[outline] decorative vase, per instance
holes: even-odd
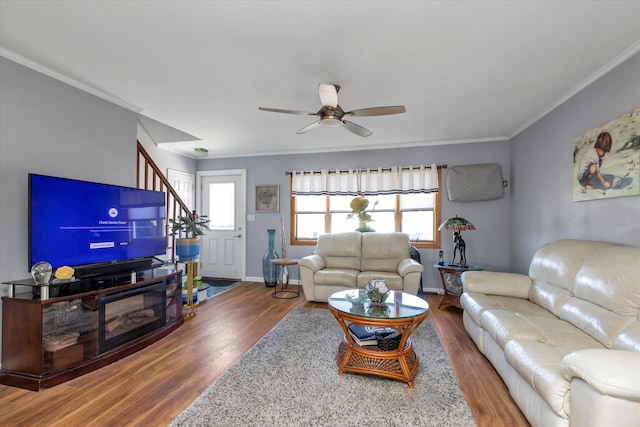
[[[268,248],[266,252],[263,257],[263,274],[266,287],[275,287],[280,273],[280,266],[272,264],[272,260],[278,259],[279,257],[274,247],[274,243],[275,229],[267,229],[268,235]]]
[[[371,302],[375,304],[384,302],[390,293],[385,281],[382,279],[373,279],[369,280],[365,287],[365,293],[371,301]]]
[[[200,250],[200,243],[198,238],[177,238],[175,244],[176,248],[175,249],[176,255],[181,262],[188,261],[192,261],[196,260],[199,254]]]

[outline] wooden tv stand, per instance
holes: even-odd
[[[182,272],[163,268],[137,272],[137,282],[131,283],[131,273],[119,278],[112,275],[49,285],[46,289],[40,289],[31,279],[7,282],[10,287],[8,296],[2,298],[2,368],[0,372],[0,383],[36,391],[56,385],[93,371],[134,353],[161,339],[183,324],[181,290]],[[26,293],[15,292],[21,286],[31,286]]]

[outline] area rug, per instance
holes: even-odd
[[[240,281],[223,279],[209,278],[206,277],[201,280],[209,285],[207,289],[207,299],[211,298],[227,291],[245,282]]]
[[[412,390],[403,382],[373,376],[347,373],[339,377],[336,359],[336,351],[343,332],[329,310],[298,307],[286,316],[172,422],[171,426],[383,426],[475,426],[474,421],[429,318],[412,335],[413,344],[420,361]]]

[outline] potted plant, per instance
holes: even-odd
[[[188,294],[189,290],[188,282],[186,280],[183,282],[182,291],[182,300],[183,306],[189,306]],[[195,285],[195,281],[194,279],[194,284],[191,292],[193,305],[197,305],[199,300],[198,296],[198,291]]]
[[[197,289],[198,299],[199,303],[206,301],[207,297],[207,290],[209,286],[206,282],[203,281],[201,276],[195,276],[194,279],[194,284],[193,282],[194,289]]]
[[[183,216],[177,216],[176,219],[169,219],[171,234],[173,236],[177,236],[175,245],[176,253],[180,261],[192,261],[196,259],[199,254],[200,250],[199,240],[198,236],[203,235],[205,231],[209,229],[208,225],[209,221],[206,216],[199,216],[194,211],[191,215]]]

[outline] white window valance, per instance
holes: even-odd
[[[292,195],[355,195],[404,194],[437,192],[439,188],[437,166],[434,164],[429,166],[422,165],[418,166],[377,168],[339,170],[297,171],[292,171]]]

